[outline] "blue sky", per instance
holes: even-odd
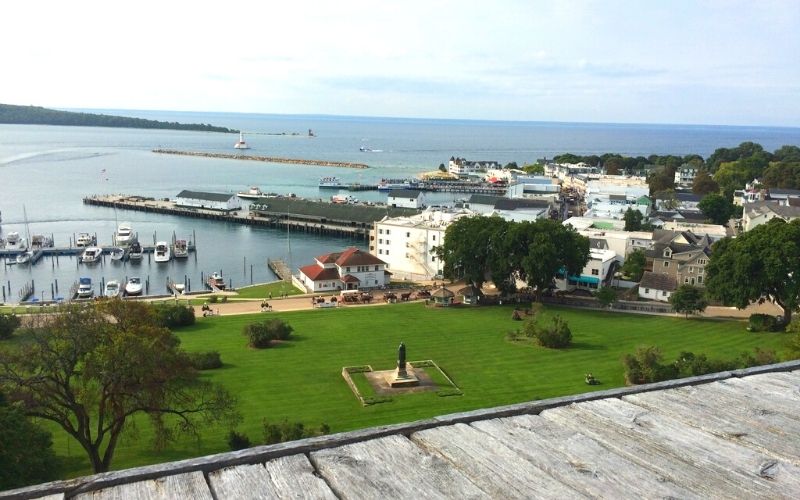
[[[68,108],[115,108],[515,120],[800,126],[800,1],[720,1],[470,1],[405,0],[401,1],[206,2],[202,1],[73,2],[41,1],[1,3],[0,58],[0,102]]]

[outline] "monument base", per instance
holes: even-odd
[[[398,388],[411,387],[419,385],[420,381],[415,375],[413,369],[407,368],[402,374],[398,369],[392,372],[385,378],[391,388]]]

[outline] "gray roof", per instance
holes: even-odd
[[[566,498],[585,497],[628,498],[795,498],[800,490],[800,421],[797,417],[800,360],[780,364],[518,404],[326,436],[68,480],[2,493],[29,498],[62,494],[95,498],[237,498],[245,497],[374,498]]]
[[[500,210],[514,210],[528,208],[532,208],[545,209],[550,207],[550,202],[544,200],[524,199],[514,198],[516,199],[499,198],[494,205],[494,208]]]
[[[504,198],[502,197],[493,196],[477,194],[472,194],[470,197],[468,202],[471,204],[481,204],[493,206],[499,200]]]
[[[397,189],[389,191],[388,197],[403,198],[407,198],[416,199],[421,195],[421,191],[417,190],[401,189]]]
[[[689,192],[681,191],[683,192],[675,192],[675,198],[683,202],[699,202],[702,198],[702,196]]]
[[[678,288],[676,280],[672,277],[668,275],[646,271],[643,275],[638,288],[644,288],[665,291],[674,291]]]
[[[748,213],[750,218],[766,213],[770,211],[783,218],[789,219],[800,217],[800,207],[780,205],[776,202],[772,201],[761,201],[759,202],[749,203],[744,205],[745,212]]]
[[[225,202],[237,195],[233,194],[217,193],[200,192],[187,190],[183,190],[175,197],[180,198],[200,199],[210,201],[216,201]]]

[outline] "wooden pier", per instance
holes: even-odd
[[[269,268],[281,281],[291,282],[292,275],[289,267],[286,262],[280,259],[268,259],[267,262]]]

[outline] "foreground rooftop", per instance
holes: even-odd
[[[800,360],[762,367],[450,415],[406,424],[386,426],[56,482],[0,494],[25,498],[332,498],[576,498],[580,497],[635,498],[798,498],[800,478]]]

